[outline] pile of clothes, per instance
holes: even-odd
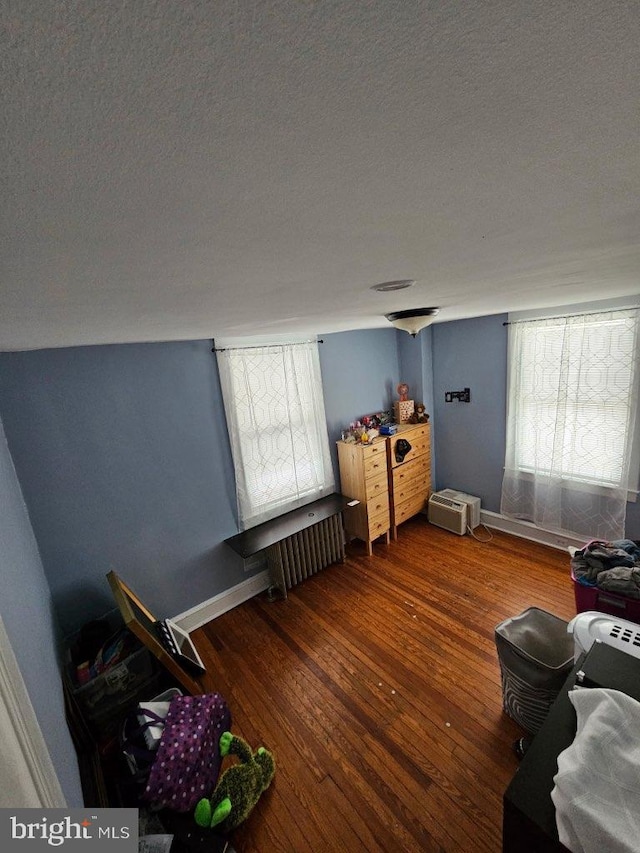
[[[630,598],[640,599],[640,542],[628,539],[610,541],[592,540],[581,549],[573,551],[571,558],[572,573],[577,582],[586,586],[596,586],[600,589],[626,596]]]

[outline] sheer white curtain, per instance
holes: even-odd
[[[216,353],[235,470],[240,528],[245,529],[284,512],[333,492],[335,485],[328,439],[317,342],[225,349]]]
[[[624,538],[630,460],[635,431],[638,390],[638,309],[631,309],[512,323],[509,327],[509,367],[506,453],[501,506],[502,514],[531,521],[541,528],[591,538],[610,540]]]

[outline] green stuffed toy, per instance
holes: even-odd
[[[271,783],[275,770],[275,762],[272,754],[262,746],[254,753],[244,740],[225,731],[220,738],[220,756],[236,755],[241,762],[229,768],[221,775],[211,797],[201,799],[196,806],[194,815],[196,823],[203,828],[217,827],[224,832],[232,830],[247,818],[262,793]]]

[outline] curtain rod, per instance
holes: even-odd
[[[539,322],[557,319],[563,319],[573,317],[582,317],[593,316],[599,314],[619,313],[627,311],[638,310],[638,306],[629,306],[631,307],[616,309],[604,309],[597,311],[583,313],[548,316],[528,319],[524,318],[519,320],[511,321],[506,321],[501,324],[504,326],[508,326],[514,324],[529,322]]]
[[[267,348],[302,345],[308,343],[325,343],[322,339],[311,340],[286,343],[258,344],[245,347],[240,346],[217,348],[215,346],[215,340],[212,340],[213,346],[211,352],[222,352],[230,350],[244,349]]]

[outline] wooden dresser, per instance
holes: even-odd
[[[389,497],[391,529],[393,539],[397,538],[398,525],[425,509],[430,495],[431,485],[430,425],[426,423],[399,427],[395,435],[388,438],[387,445],[389,480]],[[409,442],[411,449],[402,457],[397,455],[396,446],[399,439],[403,439]]]
[[[390,527],[387,442],[382,436],[367,445],[337,441],[340,471],[341,489],[342,494],[359,502],[356,506],[346,507],[343,514],[345,529],[348,535],[363,540],[367,545],[368,554],[372,555],[372,542],[383,534],[388,544]]]
[[[395,436],[379,437],[368,445],[337,441],[340,471],[341,491],[343,495],[358,500],[359,504],[344,510],[344,523],[347,534],[365,542],[371,556],[373,541],[383,535],[388,544],[391,532],[396,539],[398,525],[426,508],[431,486],[430,429],[428,424],[400,426]],[[396,442],[402,438],[409,442],[411,449],[401,460],[396,455]]]

